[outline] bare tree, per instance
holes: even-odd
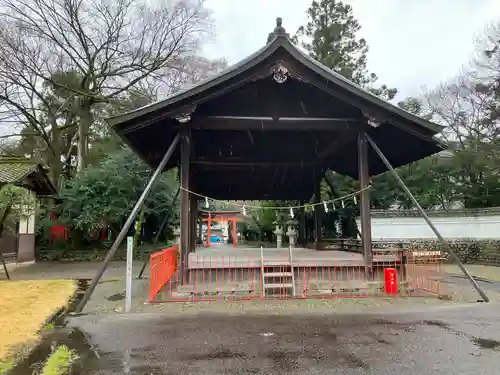
[[[145,80],[155,78],[157,73],[168,74],[186,70],[179,62],[197,53],[204,38],[211,35],[212,22],[202,0],[178,0],[155,2],[144,0],[0,0],[0,66],[0,98],[42,137],[49,147],[55,148],[52,144],[56,138],[55,133],[63,126],[72,127],[75,119],[78,125],[78,166],[83,169],[88,151],[88,139],[98,108],[126,97],[128,92]],[[47,82],[54,87],[71,93],[57,109],[48,101],[42,85]],[[72,72],[79,77],[77,86],[55,78],[60,72]],[[65,109],[68,114],[68,105],[77,114],[65,125],[58,123],[59,112]]]
[[[476,40],[476,55],[472,63],[465,67],[461,74],[432,91],[425,93],[425,103],[432,115],[433,120],[447,126],[441,136],[448,141],[453,153],[453,160],[455,172],[453,177],[462,192],[465,203],[470,206],[485,206],[496,203],[497,192],[500,181],[500,24],[489,26],[483,37]]]

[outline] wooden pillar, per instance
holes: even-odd
[[[314,207],[314,230],[315,246],[317,250],[320,248],[321,238],[321,206],[317,204]],[[314,203],[319,203],[320,201],[320,185],[321,179],[317,179],[315,187],[314,198]]]
[[[299,210],[299,223],[298,242],[299,244],[305,247],[307,243],[306,232],[306,219],[305,214],[304,201],[300,201],[301,206]]]
[[[181,133],[180,152],[181,152],[180,161],[180,184],[181,188],[180,197],[180,263],[180,278],[182,283],[186,283],[186,273],[189,250],[190,236],[190,220],[189,216],[190,206],[190,172],[189,168],[190,152],[190,134],[189,129],[183,129]]]
[[[367,189],[361,193],[360,200],[360,217],[364,260],[366,266],[371,267],[373,258],[372,253],[372,238],[371,223],[370,200],[370,191]],[[369,186],[368,152],[368,143],[364,132],[360,132],[358,135],[358,164],[360,188],[363,189]]]

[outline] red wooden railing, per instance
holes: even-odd
[[[152,254],[150,257],[150,291],[148,301],[153,301],[161,290],[170,280],[177,270],[178,245],[174,245],[171,247]]]
[[[177,253],[168,253],[169,249],[154,255],[151,261],[151,291],[150,302],[183,302],[214,301],[220,299],[245,300],[254,299],[325,298],[370,298],[391,296],[385,292],[384,269],[391,268],[396,270],[397,296],[420,297],[443,294],[442,273],[441,269],[442,257],[440,253],[431,251],[417,252],[374,252],[372,274],[367,274],[362,254],[342,252],[315,252],[297,251],[293,258],[293,266],[295,291],[289,286],[291,282],[289,276],[290,271],[288,251],[267,252],[264,261],[267,273],[275,275],[272,279],[265,280],[266,284],[273,284],[277,287],[263,292],[262,262],[258,249],[254,251],[248,250],[230,255],[204,254],[202,249],[199,253],[191,253],[183,273],[185,281],[181,282],[181,273],[174,271]]]

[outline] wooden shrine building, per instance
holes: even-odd
[[[158,102],[107,120],[122,138],[154,169],[166,158],[165,169],[179,167],[181,180],[181,236],[180,247],[183,260],[195,247],[196,222],[191,218],[196,214],[196,200],[206,197],[222,200],[295,200],[308,201],[313,197],[318,200],[320,182],[328,169],[360,180],[361,188],[369,185],[370,177],[386,171],[386,166],[368,143],[368,139],[374,142],[395,168],[426,157],[442,150],[442,145],[433,137],[443,129],[435,124],[415,116],[377,97],[314,60],[295,46],[278,19],[276,28],[269,36],[267,44],[255,53],[220,74]],[[364,260],[366,265],[371,265],[370,190],[362,191],[360,199]],[[315,208],[319,215],[320,205]]]

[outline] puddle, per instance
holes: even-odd
[[[274,367],[281,371],[280,372],[296,370],[300,368],[298,361],[298,359],[302,353],[293,351],[275,350],[265,355],[272,360]]]
[[[121,292],[123,293],[117,293],[107,297],[104,297],[109,301],[117,301],[124,300],[125,298],[125,292]]]
[[[489,339],[481,338],[477,338],[475,337],[471,339],[473,343],[482,349],[491,349],[495,350],[496,349],[500,349],[500,341]]]
[[[435,326],[443,328],[448,328],[449,326],[449,325],[441,321],[431,320],[424,320],[423,323],[429,326]]]
[[[247,354],[241,352],[233,351],[229,349],[220,349],[204,354],[193,354],[188,357],[191,360],[199,361],[217,359],[232,359],[230,358],[245,359]]]
[[[82,299],[85,292],[89,286],[91,279],[78,279],[77,282],[77,291],[74,298],[68,307],[68,312],[73,312],[76,308],[78,304]]]

